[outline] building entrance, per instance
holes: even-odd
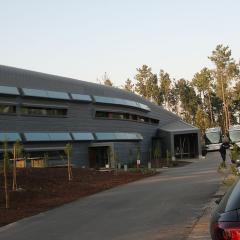
[[[98,169],[102,168],[106,168],[106,165],[109,165],[109,146],[97,146],[95,147],[89,147],[89,164],[90,168],[94,168]]]

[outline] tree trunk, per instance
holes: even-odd
[[[4,159],[4,181],[5,197],[5,206],[7,210],[9,207],[9,200],[8,185],[7,170],[7,159]]]
[[[212,106],[210,94],[210,91],[208,91],[208,102],[210,115],[211,127],[213,127],[213,121],[214,123],[213,115]]]
[[[223,106],[223,118],[224,128],[224,132],[225,136],[227,134],[228,126],[228,115],[226,103],[224,88],[223,79],[223,74],[221,71],[221,90],[222,94]]]
[[[16,191],[17,187],[16,176],[16,160],[17,156],[16,152],[16,148],[14,145],[13,152],[13,156],[14,154],[13,159],[13,186],[12,187],[13,191]]]
[[[72,172],[70,159],[70,155],[68,152],[68,178],[70,182],[72,179]]]

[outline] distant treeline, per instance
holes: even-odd
[[[205,67],[195,74],[192,80],[188,80],[183,78],[179,79],[171,78],[170,74],[160,69],[159,74],[153,73],[151,67],[144,65],[136,69],[137,71],[133,80],[127,79],[123,88],[128,91],[134,92],[147,99],[179,115],[184,120],[200,128],[203,134],[206,128],[217,126],[222,127],[224,133],[226,133],[230,125],[237,124],[240,107],[240,98],[239,63],[233,58],[229,46],[218,45],[208,58],[214,65],[214,69],[209,69]],[[106,85],[113,86],[113,83],[106,73],[105,74],[101,82]]]

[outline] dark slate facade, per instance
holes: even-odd
[[[26,152],[35,154],[41,152],[59,151],[59,159],[62,159],[62,150],[67,142],[72,142],[73,146],[73,162],[77,165],[85,166],[103,164],[99,163],[101,157],[108,159],[108,164],[112,167],[116,161],[121,163],[125,163],[131,161],[135,161],[138,156],[137,152],[141,152],[140,156],[142,162],[148,162],[152,157],[154,148],[159,147],[162,157],[166,157],[167,152],[172,159],[178,157],[198,157],[200,154],[200,133],[198,129],[182,121],[179,117],[148,101],[135,94],[116,88],[63,77],[46,74],[4,66],[0,66],[0,105],[14,106],[14,113],[6,113],[7,109],[3,110],[0,114],[0,137],[5,133],[19,133]],[[27,134],[34,133],[69,133],[72,140],[49,140],[32,141],[27,138]],[[68,112],[62,116],[45,115],[26,113],[23,107],[28,108],[43,109],[50,112],[54,109],[61,109]],[[38,96],[38,90],[59,92],[61,96],[67,95],[70,99],[61,99],[57,96],[52,98]],[[75,132],[80,133],[91,133],[94,139],[85,139],[75,140],[73,136]],[[15,95],[4,91],[4,86],[13,87],[17,87],[19,94]],[[72,94],[88,95],[88,99],[83,99],[80,101],[74,100]],[[24,89],[33,89],[36,96],[27,96]],[[101,134],[108,133],[113,134],[104,139],[99,139],[97,134]],[[107,97],[104,104],[96,101],[97,97]],[[96,112],[104,113],[108,113],[108,117],[96,117]],[[125,119],[119,119],[121,114],[123,114]],[[109,99],[114,102],[109,103]]]

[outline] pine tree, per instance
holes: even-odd
[[[168,73],[163,71],[164,70],[160,70],[160,92],[162,96],[163,103],[165,107],[165,108],[169,110],[169,95],[171,88],[170,89],[171,85],[171,81],[170,77]]]
[[[134,92],[134,85],[131,80],[131,79],[128,78],[125,82],[125,86],[124,84],[123,89],[125,89],[125,90],[130,92]]]
[[[231,51],[228,46],[218,45],[217,45],[216,49],[212,51],[212,55],[208,58],[215,64],[215,68],[213,71],[216,82],[216,90],[217,96],[219,96],[223,103],[223,107],[222,105],[223,111],[223,125],[224,133],[226,134],[229,128],[230,123],[229,110],[229,105],[231,101],[230,96],[230,87],[232,80],[234,80],[239,74],[239,66],[232,57]]]
[[[193,79],[192,82],[193,86],[195,86],[200,94],[200,97],[203,103],[203,109],[205,109],[208,111],[210,118],[211,126],[213,126],[214,119],[213,118],[212,103],[211,99],[211,95],[212,89],[213,79],[211,71],[207,68],[205,67],[199,72],[195,74]]]
[[[135,90],[138,94],[147,99],[150,99],[151,95],[151,93],[149,91],[149,86],[147,86],[148,84],[151,80],[152,75],[151,68],[146,65],[144,65],[140,68],[137,68],[137,73],[135,77],[136,81]]]

